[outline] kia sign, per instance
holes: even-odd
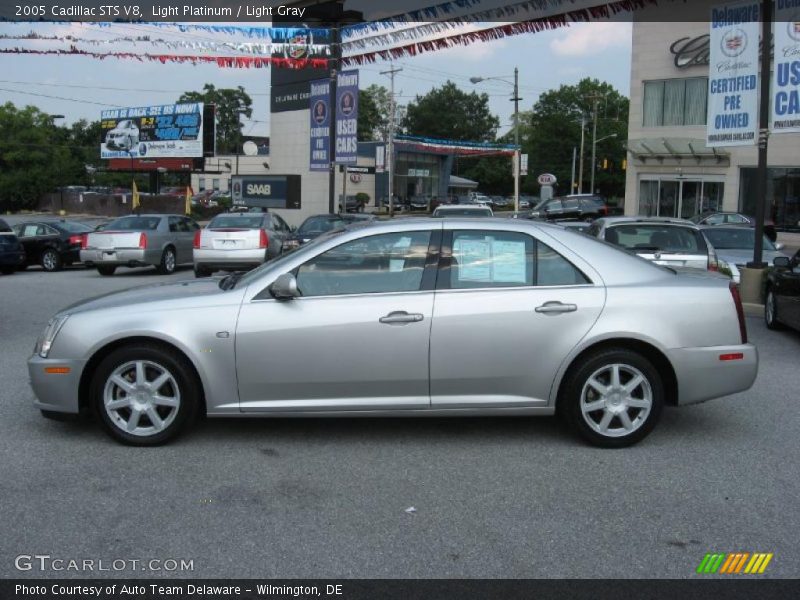
[[[555,175],[546,173],[539,176],[537,180],[538,184],[543,186],[547,185],[552,186],[557,183],[557,179]]]
[[[185,103],[178,104],[106,110],[101,113],[102,138],[101,143],[101,159],[126,158],[203,158],[203,125],[204,103]]]
[[[300,209],[301,176],[297,175],[275,175],[265,176],[257,175],[255,176],[233,176],[232,181],[232,201],[235,206]]]

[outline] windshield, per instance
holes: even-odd
[[[311,217],[305,220],[298,230],[298,234],[305,235],[316,235],[330,231],[339,228],[344,227],[348,221],[337,217],[321,216],[317,217]]]
[[[152,217],[130,216],[117,219],[108,224],[104,229],[108,231],[128,231],[157,230],[161,217]]]
[[[492,211],[488,209],[452,208],[454,209],[436,209],[432,216],[437,217],[463,216],[470,217],[489,217],[493,215]]]
[[[752,250],[755,245],[755,233],[753,229],[747,228],[716,228],[704,230],[705,235],[714,248],[718,250],[733,249]],[[763,250],[775,251],[776,249],[770,240],[764,237],[763,242]]]
[[[707,254],[707,249],[699,234],[696,230],[684,227],[655,224],[628,224],[607,228],[605,235],[606,241],[635,252],[660,252],[688,254]]]
[[[263,217],[259,215],[254,216],[234,215],[225,215],[215,217],[207,226],[208,229],[232,228],[257,229],[262,228]]]

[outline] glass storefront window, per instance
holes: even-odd
[[[638,215],[645,216],[679,217],[688,219],[697,214],[721,210],[724,187],[724,182],[707,181],[671,178],[662,179],[644,179],[640,181]]]
[[[766,218],[774,221],[776,227],[783,229],[800,229],[800,169],[794,168],[768,168]],[[741,171],[739,209],[743,214],[754,215],[756,211],[757,185],[757,168],[743,168]]]
[[[402,152],[397,155],[394,182],[394,194],[401,202],[409,201],[413,198],[436,198],[439,193],[440,172],[442,167],[442,157],[436,155]]]

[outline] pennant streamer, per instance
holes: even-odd
[[[164,64],[168,63],[213,64],[226,68],[266,68],[272,66],[295,69],[312,68],[323,69],[328,67],[328,59],[297,59],[277,57],[185,55],[157,54],[122,52],[116,52],[100,53],[81,50],[73,46],[67,50],[35,50],[20,48],[14,48],[0,49],[0,54],[60,55],[72,55],[85,56],[102,60],[107,58],[132,59],[141,61],[156,61]]]
[[[396,143],[405,149],[418,150],[450,154],[469,155],[484,154],[507,155],[513,155],[517,146],[484,142],[462,141],[443,140],[423,137],[399,135],[395,139]]]

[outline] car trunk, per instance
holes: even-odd
[[[219,229],[208,229],[202,230],[200,244],[200,248],[207,248],[217,250],[232,250],[255,249],[260,247],[261,234],[260,230],[256,229],[221,228]]]
[[[136,248],[140,247],[140,241],[143,232],[137,231],[105,231],[101,232],[95,232],[89,233],[86,245],[89,248],[105,249],[122,248]]]

